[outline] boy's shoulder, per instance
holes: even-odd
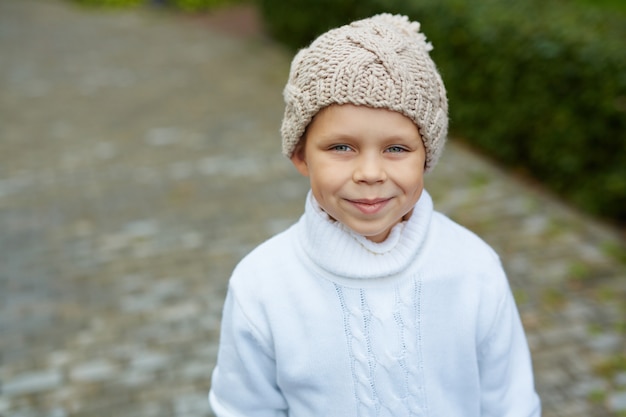
[[[285,269],[296,262],[294,234],[296,225],[293,225],[286,230],[271,237],[257,246],[239,261],[232,274],[231,281],[244,279],[247,277],[264,277],[268,274],[280,274],[280,271]]]
[[[464,294],[475,294],[487,306],[495,307],[496,303],[485,303],[486,300],[498,301],[503,299],[509,290],[508,280],[500,258],[493,248],[474,232],[444,215],[434,211],[431,221],[429,237],[423,251],[424,256],[423,263],[429,271],[429,279],[433,282],[446,283],[447,288],[464,289]]]
[[[445,249],[448,253],[458,258],[463,258],[470,259],[474,261],[482,261],[490,263],[494,262],[500,264],[500,258],[493,248],[474,232],[439,212],[434,211],[431,221],[430,234],[435,237],[438,246]]]

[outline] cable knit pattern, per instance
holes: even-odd
[[[305,251],[313,260],[316,264],[335,275],[354,278],[378,278],[398,274],[408,267],[417,255],[426,236],[425,231],[429,228],[433,206],[431,196],[424,190],[409,220],[398,224],[392,230],[388,238],[383,243],[375,243],[354,232],[341,223],[331,221],[309,192],[305,209],[306,214],[299,230],[299,235],[298,243],[303,245]],[[350,262],[345,261],[350,258]]]
[[[359,416],[418,416],[426,414],[427,404],[424,389],[422,362],[420,320],[421,304],[420,295],[422,281],[418,278],[410,281],[388,293],[387,308],[381,310],[375,289],[351,289],[334,284],[342,310],[346,341],[351,367],[355,401]],[[370,307],[370,298],[374,304]]]
[[[443,149],[448,130],[448,107],[444,84],[429,54],[432,46],[419,31],[420,25],[416,22],[410,22],[406,16],[382,14],[329,31],[317,38],[310,46],[299,51],[292,61],[289,78],[283,93],[286,106],[281,131],[284,155],[290,157],[313,117],[322,109],[332,104],[354,104],[397,111],[409,118],[418,126],[426,151],[426,171],[430,171],[437,161]]]

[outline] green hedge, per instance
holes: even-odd
[[[623,48],[626,35],[626,12],[616,7],[603,8],[583,1],[507,0],[387,0],[259,0],[270,34],[295,49],[308,44],[314,37],[330,28],[382,11],[406,14],[422,23],[422,29],[435,46],[433,55],[448,89],[452,134],[465,139],[514,169],[524,171],[587,211],[626,224],[626,55]]]

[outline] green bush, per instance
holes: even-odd
[[[592,213],[626,223],[626,55],[623,51],[626,34],[626,12],[614,6],[604,9],[596,5],[588,5],[582,0],[575,2],[532,0],[519,1],[509,0],[422,0],[418,1],[396,0],[319,0],[259,0],[270,33],[293,48],[302,47],[327,29],[382,11],[406,14],[422,23],[423,31],[435,46],[433,55],[448,89],[452,134],[465,139],[516,170],[523,170],[582,208]]]
[[[238,3],[242,3],[242,0],[169,0],[166,2],[171,4],[175,7],[182,10],[187,11],[194,11],[205,10],[223,6]]]

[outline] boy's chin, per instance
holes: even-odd
[[[361,236],[370,241],[376,243],[381,243],[385,241],[389,236],[393,228],[398,223],[396,223],[390,227],[386,229],[380,230],[355,230],[354,228],[350,228],[353,232]]]

